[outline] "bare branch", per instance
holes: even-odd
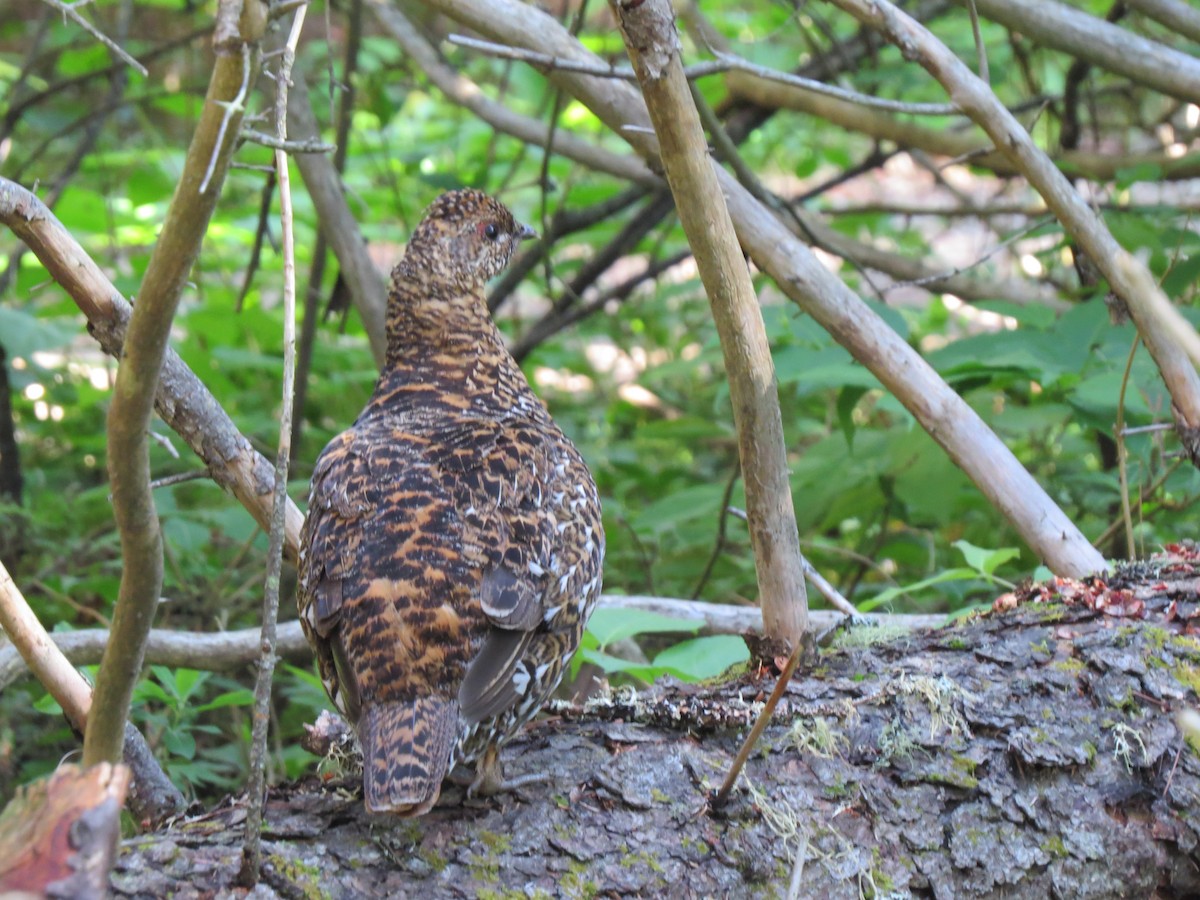
[[[805,77],[754,64],[732,53],[716,50],[714,54],[719,62],[724,63],[725,69],[743,72],[765,80],[788,85],[865,107],[915,115],[931,115],[936,116],[961,115],[961,110],[952,104],[910,103],[871,96]]]
[[[146,651],[146,661],[150,664],[214,671],[230,671],[252,664],[258,659],[261,634],[257,627],[234,631],[207,633],[152,629]],[[599,608],[644,610],[675,618],[702,622],[701,634],[762,634],[762,613],[757,607],[728,605],[654,596],[604,594],[599,602]],[[94,664],[99,661],[109,635],[108,630],[91,630],[53,633],[48,637],[74,665]],[[303,666],[312,660],[311,650],[297,621],[279,623],[276,650],[281,660]],[[946,615],[907,615],[869,614],[862,617],[872,624],[915,629],[938,627],[946,622]],[[24,661],[15,648],[0,641],[0,691],[28,674]],[[843,620],[842,613],[830,610],[812,610],[809,617],[814,630],[823,630]]]
[[[275,120],[278,143],[275,152],[275,163],[279,188],[283,257],[283,362],[282,395],[266,572],[263,599],[260,653],[254,696],[247,815],[244,831],[243,858],[239,881],[251,887],[258,883],[262,858],[261,841],[271,689],[276,660],[277,624],[287,502],[287,479],[290,460],[295,373],[296,318],[295,247],[287,148],[288,95],[295,54],[308,6],[304,5],[297,9],[276,76]]]
[[[773,362],[759,303],[710,160],[704,133],[679,56],[679,41],[669,0],[611,0],[660,143],[660,155],[679,215],[709,299],[724,355],[746,493],[750,530],[767,639],[789,650],[799,648],[808,629],[807,600],[799,538],[788,475],[787,455]]]
[[[296,163],[316,210],[320,232],[338,260],[341,273],[349,288],[352,301],[363,323],[376,364],[382,365],[386,349],[385,313],[387,290],[383,277],[368,253],[362,233],[346,201],[341,178],[332,160],[326,154],[296,156]],[[294,90],[288,94],[288,129],[295,137],[310,137],[318,134],[316,121],[307,90]],[[297,67],[295,80],[302,85],[304,78],[303,67]]]
[[[243,128],[241,132],[241,137],[254,143],[291,154],[331,153],[336,149],[335,145],[314,139],[294,141],[282,139],[253,129]]]
[[[862,106],[792,85],[769,82],[735,70],[725,77],[730,92],[745,100],[771,109],[789,109],[813,115],[844,128],[882,140],[891,140],[902,147],[921,149],[929,153],[954,159],[970,159],[971,164],[988,168],[1000,175],[1012,175],[1017,171],[1003,155],[995,151],[986,136],[977,130],[941,130],[880,113]],[[1160,168],[1163,178],[1176,180],[1200,177],[1200,152],[1173,158],[1164,152],[1119,153],[1072,150],[1056,155],[1056,162],[1066,173],[1102,181],[1112,181],[1121,170],[1144,166]]]
[[[72,20],[109,49],[127,65],[137,71],[143,76],[148,76],[148,70],[119,45],[86,20],[77,10],[74,5],[65,3],[60,0],[41,0],[45,3]]]
[[[983,16],[1018,32],[1036,43],[1059,50],[1181,100],[1200,103],[1200,59],[1099,19],[1057,0],[956,0],[961,5],[973,1]]]

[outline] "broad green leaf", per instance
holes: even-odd
[[[254,693],[248,689],[240,689],[220,694],[212,700],[193,709],[197,713],[234,706],[243,707],[252,705],[254,701]]]
[[[702,627],[703,622],[699,620],[677,618],[639,609],[623,609],[601,608],[594,611],[588,623],[588,630],[597,640],[600,647],[606,646],[616,641],[641,634],[662,633],[694,633]]]
[[[162,734],[163,746],[174,756],[189,760],[193,759],[196,754],[196,742],[191,732],[183,728],[178,729],[169,729]]]
[[[933,576],[906,586],[899,586],[887,589],[857,605],[861,612],[867,612],[883,606],[904,595],[917,593],[935,585],[952,581],[973,580],[978,578],[979,574],[975,569],[967,568],[952,568],[941,572]]]
[[[749,661],[749,652],[743,639],[735,635],[716,635],[692,639],[675,645],[664,650],[654,658],[654,667],[668,672],[685,681],[698,681],[715,678],[734,666]]]
[[[34,352],[62,348],[80,334],[80,325],[74,320],[60,318],[52,319],[41,319],[27,312],[0,304],[0,340],[10,360],[14,358],[30,358]]]
[[[977,547],[965,540],[957,540],[952,545],[962,553],[968,566],[990,577],[1001,564],[1020,557],[1020,551],[1016,548],[1005,548],[989,549]]]

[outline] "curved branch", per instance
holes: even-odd
[[[913,148],[954,159],[969,157],[971,164],[987,168],[999,175],[1013,175],[1019,171],[1004,155],[994,150],[986,135],[978,130],[942,130],[906,120],[852,103],[793,86],[765,80],[743,72],[735,71],[726,74],[726,84],[732,95],[767,108],[792,110],[812,115],[843,128],[881,140],[888,140],[904,148]],[[1110,153],[1070,150],[1057,155],[1054,162],[1066,173],[1099,181],[1111,181],[1123,170],[1139,166],[1154,166],[1161,169],[1164,178],[1178,180],[1200,177],[1200,152],[1174,158],[1162,152]]]

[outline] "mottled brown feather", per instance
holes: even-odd
[[[403,260],[393,272],[388,311],[388,357],[370,401],[352,427],[329,443],[315,467],[301,546],[299,599],[302,626],[315,651],[322,680],[338,709],[356,724],[363,747],[366,806],[374,812],[420,815],[437,801],[442,777],[457,762],[473,762],[510,738],[537,710],[557,685],[599,594],[604,544],[596,486],[576,449],[556,426],[512,359],[487,312],[483,286],[506,266],[518,242],[530,234],[500,203],[476,191],[456,191],[437,199],[413,234]]]

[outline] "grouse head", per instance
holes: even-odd
[[[402,266],[407,277],[417,277],[465,292],[480,291],[487,281],[500,273],[508,264],[520,242],[536,235],[532,229],[516,221],[511,212],[500,202],[478,190],[462,189],[443,194],[430,206],[411,237]]]

